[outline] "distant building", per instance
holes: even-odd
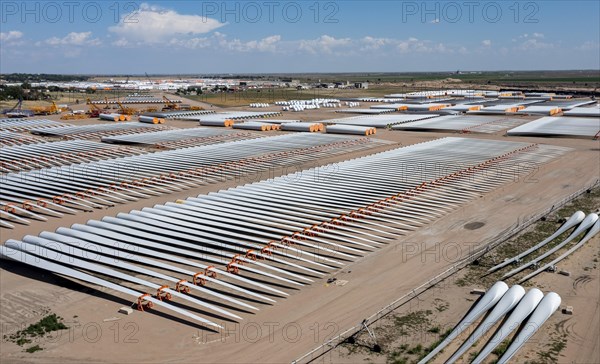
[[[355,82],[354,85],[355,88],[360,89],[368,89],[369,87],[369,83],[367,82]]]

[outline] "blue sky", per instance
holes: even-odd
[[[4,1],[0,2],[0,72],[79,73],[101,73],[138,74],[148,73],[339,72],[390,72],[468,70],[595,69],[600,69],[600,1],[428,1],[151,1],[147,2],[125,1]]]

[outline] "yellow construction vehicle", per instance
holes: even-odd
[[[101,113],[110,113],[110,111],[105,110],[101,109],[91,102],[92,101],[88,98],[86,103],[89,105],[89,109],[87,113],[87,115],[91,118],[98,118]]]
[[[161,109],[164,111],[173,110],[177,110],[179,109],[179,105],[170,100],[165,96],[162,97],[165,102],[165,106]]]
[[[117,100],[117,104],[119,107],[119,113],[125,115],[136,115],[140,113],[139,110],[138,110],[134,108],[125,107],[118,101]]]
[[[42,115],[59,114],[61,111],[57,106],[55,102],[53,100],[50,106],[35,106],[31,108],[35,115]]]
[[[88,115],[84,113],[69,113],[61,116],[60,120],[78,120],[87,119],[88,117]]]

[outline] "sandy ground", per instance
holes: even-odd
[[[17,327],[34,322],[41,317],[40,312],[46,307],[65,318],[71,329],[56,338],[43,340],[44,350],[33,354],[23,353],[21,347],[3,341],[0,347],[1,362],[146,362],[253,362],[273,363],[288,362],[300,356],[328,338],[358,323],[364,318],[448,267],[462,256],[466,256],[474,245],[499,233],[520,220],[550,207],[556,201],[597,180],[600,175],[598,158],[599,142],[583,140],[505,137],[499,133],[490,135],[464,135],[470,137],[544,143],[572,147],[573,151],[539,168],[535,183],[516,181],[461,206],[458,210],[376,252],[372,253],[334,273],[337,278],[349,281],[345,286],[327,285],[324,279],[291,294],[288,299],[281,299],[273,306],[262,305],[258,314],[244,314],[241,324],[225,322],[227,330],[221,333],[212,333],[181,321],[166,319],[157,311],[123,316],[116,313],[118,307],[132,303],[115,296],[111,291],[93,290],[47,273],[3,262],[0,272],[0,317],[3,334],[12,332]],[[226,184],[217,184],[85,214],[80,214],[10,230],[1,230],[2,241],[85,221],[107,215],[221,189],[239,184],[232,181]],[[375,136],[394,141],[400,145],[408,145],[452,134],[383,131]],[[464,229],[463,224],[476,221],[485,222],[484,227],[473,231]],[[192,122],[167,122],[175,126],[197,126]],[[404,246],[419,246],[419,252],[408,254]],[[593,355],[599,350],[596,342],[587,349]],[[582,334],[597,327],[578,328]],[[583,355],[584,350],[577,350],[569,355]],[[352,158],[356,155],[347,155],[336,160]],[[290,112],[289,119],[301,116]],[[450,256],[447,248],[457,248]],[[320,164],[329,163],[335,160],[321,160]],[[359,154],[367,154],[378,150],[370,150]]]
[[[570,272],[571,276],[545,272],[525,283],[526,288],[537,287],[546,293],[552,291],[559,293],[562,299],[561,307],[528,342],[511,361],[515,363],[533,362],[538,363],[597,363],[600,359],[600,330],[599,309],[600,273],[598,261],[600,256],[600,236],[596,236],[578,251],[558,264],[558,269]],[[357,345],[344,344],[319,360],[319,362],[354,363],[358,362],[385,363],[389,361],[389,353],[399,350],[402,345],[408,346],[397,358],[405,357],[413,360],[417,357],[405,353],[419,344],[427,346],[438,340],[441,334],[452,329],[474,304],[479,296],[469,293],[473,288],[484,289],[488,288],[475,283],[462,286],[458,284],[465,275],[462,271],[439,284],[371,326],[384,349],[384,353],[376,353],[371,350],[373,343],[364,333],[358,336]],[[456,351],[475,329],[476,325],[472,325],[452,342],[432,361],[436,363],[443,363]],[[466,362],[483,348],[499,325],[496,325],[460,358],[458,363]],[[397,318],[417,313],[422,313],[428,310],[425,319],[412,330],[405,325],[401,330],[397,324]],[[553,344],[562,340],[566,340],[566,347],[552,359],[540,355],[548,352]],[[563,313],[561,309],[571,305],[575,311],[573,315]],[[491,363],[499,358],[493,354],[486,359],[485,363]],[[439,328],[440,334],[429,332],[434,327]]]

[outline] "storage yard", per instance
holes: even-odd
[[[466,89],[432,91],[279,101],[226,108],[162,93],[71,105],[71,113],[20,118],[12,111],[0,120],[2,190],[0,194],[1,269],[0,316],[4,334],[0,352],[1,362],[258,362],[268,363],[411,362],[537,362],[541,348],[563,342],[550,361],[593,362],[599,357],[598,281],[600,158],[600,109],[595,99],[564,94]],[[51,312],[59,316],[68,328],[34,338],[22,336],[25,329]],[[525,244],[515,244],[515,240],[543,226],[546,220],[553,223]],[[534,331],[507,329],[519,324],[537,327]],[[31,354],[23,350],[38,344],[43,351]]]

